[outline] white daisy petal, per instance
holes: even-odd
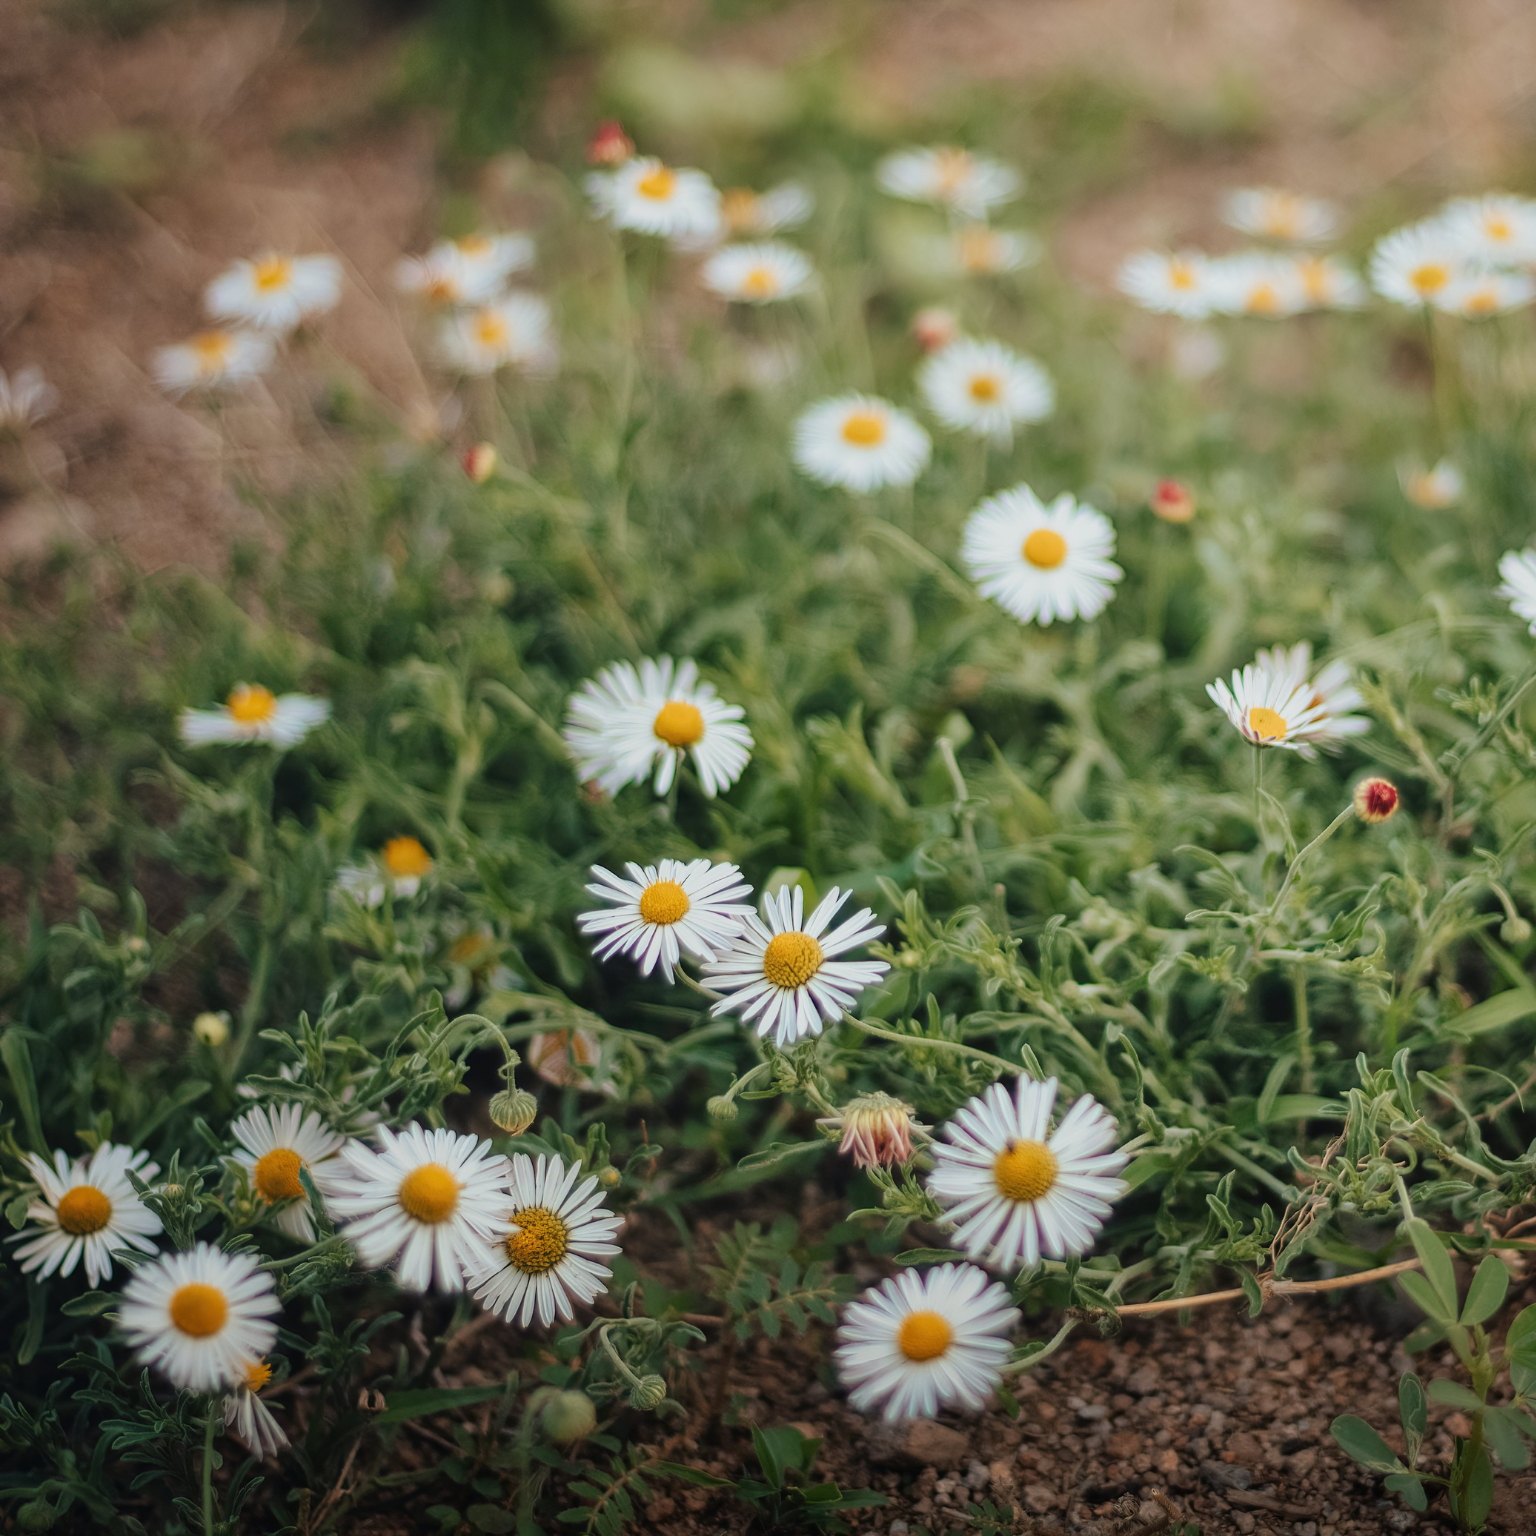
[[[538,295],[520,291],[487,300],[476,308],[457,311],[443,321],[439,337],[439,348],[446,364],[470,376],[485,376],[509,366],[527,374],[543,375],[554,371],[558,358],[548,302]]]
[[[197,388],[234,387],[259,377],[270,366],[275,354],[271,340],[252,332],[233,330],[210,330],[191,337],[186,342],[158,349],[153,357],[152,370],[159,386],[172,395],[181,396]]]
[[[927,464],[931,453],[931,439],[914,418],[885,400],[857,393],[831,398],[810,407],[796,420],[793,437],[793,459],[800,471],[819,483],[865,494],[885,486],[912,485]]]
[[[286,747],[294,745],[331,717],[331,705],[326,699],[296,694],[276,696],[263,685],[240,683],[231,692],[222,708],[215,710],[183,709],[177,723],[182,740],[188,747],[218,743],[240,744],[265,743]]]
[[[1343,738],[1368,728],[1369,721],[1334,713],[1364,701],[1349,683],[1347,670],[1335,664],[1310,682],[1296,672],[1298,660],[1303,669],[1310,667],[1310,646],[1291,652],[1261,653],[1257,661],[1232,674],[1230,687],[1221,679],[1207,685],[1207,694],[1245,738],[1257,746],[1295,750],[1308,757],[1315,755],[1313,742],[1333,747]]]
[[[910,201],[931,203],[976,220],[984,219],[993,207],[1016,198],[1023,184],[1021,175],[1012,167],[993,159],[950,146],[903,149],[884,158],[876,168],[877,183],[890,195]]]
[[[1529,625],[1530,633],[1536,636],[1536,553],[1528,551],[1508,551],[1500,560],[1498,570],[1503,581],[1496,594],[1508,601],[1513,612]]]
[[[231,1124],[230,1134],[238,1146],[232,1160],[247,1171],[252,1191],[272,1210],[273,1220],[282,1230],[301,1242],[312,1242],[316,1233],[309,1201],[300,1179],[301,1170],[308,1173],[323,1199],[342,1176],[343,1166],[337,1156],[346,1138],[326,1126],[317,1112],[294,1103],[250,1110]]]
[[[1216,276],[1208,259],[1198,252],[1186,251],[1172,254],[1152,251],[1134,253],[1121,265],[1116,285],[1143,308],[1155,312],[1172,314],[1191,320],[1203,319],[1216,312]]]
[[[734,939],[751,908],[738,899],[751,891],[735,865],[699,859],[687,863],[668,859],[638,871],[635,883],[620,882],[608,871],[594,865],[595,882],[587,888],[593,895],[618,907],[580,914],[577,921],[582,932],[606,935],[596,951],[601,959],[625,952],[636,958],[644,975],[656,968],[670,982],[681,950],[700,960],[708,960]]]
[[[1055,393],[1049,377],[1041,366],[998,341],[959,339],[926,360],[918,374],[918,386],[930,409],[946,426],[1003,444],[1010,442],[1015,425],[1044,421],[1054,409]]]
[[[697,245],[717,238],[724,227],[719,192],[703,171],[673,168],[652,157],[641,157],[628,161],[606,177],[589,179],[589,191],[593,193],[596,210],[616,227]]]
[[[1312,243],[1330,239],[1338,229],[1338,211],[1332,203],[1273,188],[1234,189],[1222,201],[1222,217],[1230,226],[1250,235],[1283,243]]]
[[[1384,237],[1375,247],[1369,261],[1369,281],[1378,294],[1394,302],[1417,307],[1432,303],[1467,272],[1467,260],[1462,240],[1441,221],[1432,220],[1406,226]]]
[[[270,252],[249,260],[238,261],[207,286],[204,305],[213,319],[281,333],[291,331],[306,320],[333,309],[340,300],[342,273],[340,262],[328,255],[294,256]]]

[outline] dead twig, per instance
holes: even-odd
[[[1417,1258],[1353,1274],[1315,1281],[1277,1281],[1262,1275],[1258,1281],[1263,1297],[1301,1295],[1344,1289],[1389,1278],[1422,1266]],[[1250,1293],[1241,1288],[1122,1306],[1116,1309],[1119,1316],[1143,1316],[1243,1299]]]

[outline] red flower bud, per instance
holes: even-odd
[[[468,477],[476,484],[483,484],[493,475],[497,467],[498,457],[496,449],[490,443],[480,443],[465,451],[461,458],[463,468]]]
[[[1400,803],[1399,790],[1389,781],[1378,776],[1360,781],[1353,793],[1354,808],[1360,819],[1371,824],[1383,822],[1392,817],[1398,810]]]
[[[1159,482],[1150,502],[1151,509],[1159,518],[1172,523],[1184,523],[1190,521],[1195,512],[1195,500],[1190,490],[1178,480],[1164,479]]]
[[[635,145],[615,119],[600,122],[594,135],[587,147],[586,156],[589,163],[611,167],[621,165],[633,157],[635,152]]]

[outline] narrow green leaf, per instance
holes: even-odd
[[[920,1248],[905,1251],[895,1256],[894,1262],[900,1265],[909,1266],[934,1263],[953,1262],[957,1256],[953,1250],[932,1248]]]
[[[11,1082],[16,1104],[33,1150],[46,1159],[51,1152],[43,1132],[41,1110],[30,1053],[22,1030],[17,1026],[0,1031],[0,1061],[4,1066]]]
[[[1485,1322],[1499,1311],[1503,1304],[1508,1291],[1509,1273],[1502,1261],[1495,1254],[1489,1254],[1481,1262],[1470,1284],[1460,1319],[1462,1325],[1471,1326]]]
[[[488,1533],[488,1536],[504,1536],[517,1528],[517,1518],[515,1514],[496,1505],[485,1503],[477,1503],[469,1506],[465,1513],[469,1524],[477,1530]]]
[[[1264,1295],[1255,1276],[1249,1270],[1239,1270],[1240,1282],[1249,1306],[1249,1314],[1251,1318],[1259,1316],[1264,1306]]]
[[[1334,1419],[1330,1427],[1332,1435],[1341,1448],[1353,1459],[1372,1470],[1384,1472],[1406,1472],[1401,1461],[1374,1429],[1365,1421],[1354,1415],[1343,1415]]]
[[[90,1291],[63,1302],[59,1309],[62,1314],[71,1317],[94,1317],[99,1316],[116,1306],[120,1298],[116,1293],[97,1291]]]
[[[1415,1217],[1403,1223],[1404,1233],[1412,1244],[1423,1266],[1424,1275],[1439,1302],[1439,1309],[1430,1313],[1447,1321],[1456,1321],[1458,1313],[1456,1285],[1452,1263],[1440,1238],[1421,1218]]]
[[[1536,1013],[1536,990],[1528,986],[1500,993],[1457,1014],[1444,1024],[1447,1029],[1459,1035],[1477,1035],[1504,1027]]]
[[[1270,1123],[1276,1099],[1296,1064],[1297,1058],[1294,1053],[1287,1052],[1278,1057],[1267,1077],[1257,1103],[1256,1115],[1258,1124],[1263,1125]]]
[[[377,1416],[375,1423],[395,1423],[484,1402],[501,1397],[506,1389],[501,1384],[456,1389],[446,1388],[425,1389],[389,1393],[385,1410]]]
[[[661,1474],[678,1479],[700,1487],[709,1488],[734,1487],[730,1480],[697,1468],[669,1461],[659,1461],[652,1464],[653,1470]]]

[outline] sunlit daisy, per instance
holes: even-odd
[[[1020,173],[1002,162],[955,147],[908,148],[885,157],[876,168],[877,182],[885,192],[905,200],[935,204],[972,219],[984,219],[992,207],[1014,199],[1022,188]]]
[[[363,864],[345,866],[336,873],[336,887],[367,908],[378,908],[389,894],[400,899],[408,899],[416,894],[434,866],[434,861],[422,843],[413,836],[397,836],[386,841],[375,859]]]
[[[653,788],[656,795],[666,795],[685,756],[690,754],[704,794],[711,797],[736,782],[750,758],[754,738],[742,722],[745,710],[720,699],[712,684],[699,680],[697,662],[666,657],[613,664],[583,685],[570,701],[565,736],[582,778],[595,780],[608,794],[654,775]]]
[[[174,1387],[190,1391],[213,1392],[244,1383],[249,1362],[262,1358],[273,1346],[277,1332],[276,1315],[282,1310],[271,1275],[259,1268],[259,1254],[224,1252],[205,1241],[185,1251],[169,1253],[138,1268],[124,1286],[119,1320],[122,1331],[142,1362],[160,1370]]]
[[[1002,1381],[1001,1367],[1011,1353],[1011,1336],[1021,1319],[1004,1286],[970,1264],[943,1264],[922,1274],[908,1268],[884,1281],[844,1308],[834,1357],[840,1381],[848,1388],[850,1405],[862,1413],[880,1412],[886,1419],[932,1419],[941,1408],[958,1407],[974,1411],[983,1408]]]
[[[1092,619],[1104,609],[1124,573],[1112,560],[1115,548],[1114,527],[1102,513],[1064,492],[1047,508],[1028,485],[1021,485],[984,500],[968,518],[961,557],[980,590],[1021,621],[1048,625],[1057,619]]]
[[[240,260],[210,283],[205,291],[205,306],[213,319],[280,332],[290,331],[306,320],[330,310],[339,302],[342,276],[341,263],[329,255],[293,256],[268,252],[250,260]]]
[[[594,1031],[564,1029],[544,1032],[532,1037],[525,1048],[526,1063],[541,1079],[553,1086],[565,1088],[591,1088],[599,1086],[596,1079],[601,1063],[600,1041]]]
[[[211,330],[199,334],[182,343],[161,348],[155,352],[152,365],[156,381],[169,393],[180,396],[196,388],[234,387],[259,377],[271,364],[274,354],[273,343],[266,337],[247,331]]]
[[[1406,467],[1399,470],[1399,478],[1405,497],[1425,510],[1443,510],[1457,503],[1463,496],[1465,489],[1464,479],[1459,469],[1450,460],[1442,459],[1430,468]]]
[[[866,493],[884,486],[911,485],[929,461],[932,440],[912,416],[879,398],[854,393],[823,401],[804,411],[794,425],[793,460],[804,473],[821,484]]]
[[[1201,253],[1188,251],[1171,254],[1144,250],[1132,255],[1122,264],[1117,277],[1117,287],[1143,308],[1156,312],[1173,314],[1188,319],[1203,319],[1215,312],[1217,292],[1212,265]]]
[[[1536,283],[1528,272],[1521,271],[1464,271],[1448,285],[1434,295],[1431,301],[1436,309],[1468,319],[1482,319],[1494,317],[1529,306],[1536,297]]]
[[[9,376],[0,369],[0,432],[20,432],[47,416],[58,404],[59,394],[36,366],[26,366]]]
[[[732,942],[752,908],[738,900],[751,892],[736,865],[700,859],[687,863],[665,858],[656,866],[627,865],[628,879],[593,865],[594,882],[586,886],[589,893],[612,906],[578,916],[579,930],[598,939],[594,952],[603,961],[620,952],[633,956],[643,976],[655,969],[670,982],[681,953],[706,961]]]
[[[182,741],[190,747],[216,743],[269,743],[285,747],[295,745],[331,717],[331,704],[325,699],[299,694],[275,695],[261,684],[236,684],[221,710],[183,709],[177,721]]]
[[[1498,569],[1503,583],[1496,591],[1497,595],[1507,600],[1516,616],[1528,623],[1531,634],[1536,635],[1536,553],[1525,551],[1509,551],[1501,558]]]
[[[439,337],[440,352],[448,365],[468,375],[487,375],[509,365],[527,373],[548,373],[554,368],[557,358],[549,306],[541,296],[517,291],[492,300],[477,308],[458,311],[443,321]]]
[[[814,280],[810,261],[798,250],[779,241],[725,246],[711,255],[702,268],[701,277],[706,287],[721,297],[731,301],[762,304],[793,297],[804,292]]]
[[[1331,203],[1273,188],[1235,189],[1222,200],[1221,215],[1227,224],[1247,234],[1284,243],[1311,243],[1326,240],[1336,232],[1338,224],[1337,208]]]
[[[260,1459],[274,1455],[290,1443],[288,1437],[258,1394],[271,1381],[272,1367],[265,1359],[257,1358],[244,1362],[243,1377],[233,1391],[224,1398],[224,1425]]]
[[[395,281],[400,291],[440,304],[479,306],[500,295],[510,275],[530,268],[535,258],[534,240],[524,234],[505,233],[473,236],[438,242],[423,256],[406,258],[396,266]]]
[[[1304,254],[1293,256],[1294,281],[1299,285],[1306,309],[1357,309],[1366,302],[1369,293],[1357,272],[1341,259],[1327,255]]]
[[[23,1273],[35,1273],[43,1280],[56,1273],[68,1278],[83,1258],[86,1277],[92,1287],[98,1286],[114,1272],[110,1255],[114,1249],[133,1248],[152,1254],[158,1250],[150,1238],[162,1231],[160,1219],[144,1205],[127,1176],[129,1170],[147,1184],[160,1171],[145,1152],[105,1142],[86,1158],[70,1159],[62,1150],[54,1150],[52,1165],[34,1152],[27,1154],[24,1162],[40,1193],[26,1208],[27,1227],[7,1240],[21,1245],[14,1254]]]
[[[377,1152],[356,1140],[346,1142],[340,1154],[348,1167],[326,1202],[347,1224],[343,1231],[369,1269],[395,1262],[399,1285],[408,1290],[424,1291],[434,1284],[442,1293],[464,1289],[466,1273],[482,1259],[484,1244],[494,1239],[507,1208],[508,1160],[477,1136],[412,1124],[398,1133],[381,1124],[374,1130],[380,1144]]]
[[[1245,739],[1260,747],[1279,747],[1298,751],[1311,739],[1312,728],[1320,725],[1326,712],[1323,703],[1314,701],[1313,691],[1307,684],[1298,682],[1290,675],[1252,662],[1231,676],[1231,686],[1219,679],[1207,685],[1207,693]]]
[[[1310,691],[1310,704],[1321,709],[1320,716],[1299,734],[1301,755],[1308,758],[1315,757],[1314,746],[1321,746],[1330,751],[1337,751],[1344,741],[1370,729],[1370,719],[1349,713],[1364,703],[1363,696],[1354,685],[1349,667],[1339,661],[1330,662],[1313,674],[1311,644],[1302,642],[1290,648],[1261,649],[1256,654],[1256,663],[1260,668]]]
[[[1040,1083],[1020,1074],[1013,1095],[999,1082],[963,1106],[945,1128],[946,1140],[933,1145],[935,1167],[925,1185],[957,1227],[952,1240],[972,1258],[1008,1269],[1037,1266],[1042,1257],[1063,1260],[1089,1250],[1112,1205],[1128,1186],[1117,1176],[1128,1158],[1114,1146],[1118,1131],[1114,1118],[1088,1094],[1077,1098],[1053,1133],[1048,1129],[1059,1083],[1053,1076]]]
[[[284,1105],[250,1110],[232,1123],[229,1133],[239,1146],[232,1159],[247,1171],[252,1190],[269,1207],[275,1207],[272,1220],[285,1234],[304,1242],[314,1241],[315,1229],[310,1202],[299,1175],[306,1172],[323,1198],[330,1193],[344,1169],[336,1155],[346,1139],[328,1127],[317,1112],[294,1102]]]
[[[918,373],[918,385],[930,409],[946,426],[1003,444],[1010,442],[1014,425],[1045,420],[1052,412],[1055,400],[1054,388],[1043,367],[998,341],[960,339],[927,359]]]
[[[722,995],[711,1010],[715,1014],[735,1013],[761,1037],[771,1037],[782,1050],[808,1035],[819,1035],[824,1023],[836,1022],[850,1008],[859,992],[878,983],[890,968],[885,961],[846,961],[835,957],[879,937],[885,931],[870,909],[861,909],[834,928],[829,925],[852,893],[833,888],[806,919],[803,890],[798,885],[761,896],[762,920],[750,913],[728,951],[703,967],[704,982]]]
[[[1500,194],[1479,197],[1456,199],[1446,205],[1436,220],[1469,260],[1492,265],[1524,266],[1536,261],[1536,200]]]
[[[806,223],[814,209],[814,199],[809,190],[797,183],[784,183],[761,194],[744,188],[727,189],[721,196],[721,213],[726,227],[732,235],[761,236],[799,227]]]
[[[674,168],[653,157],[640,157],[627,162],[606,177],[606,185],[595,199],[599,209],[617,228],[673,239],[700,241],[714,238],[722,226],[719,192],[705,174],[699,170]],[[598,178],[589,178],[589,189]]]
[[[1388,235],[1378,242],[1370,257],[1369,276],[1372,287],[1382,296],[1397,303],[1415,306],[1430,304],[1462,274],[1464,263],[1461,247],[1440,222],[1434,221],[1407,226]]]
[[[1213,307],[1218,313],[1263,318],[1283,318],[1296,314],[1308,305],[1295,260],[1285,255],[1266,251],[1249,251],[1218,259],[1209,263],[1208,270],[1213,287]]]

